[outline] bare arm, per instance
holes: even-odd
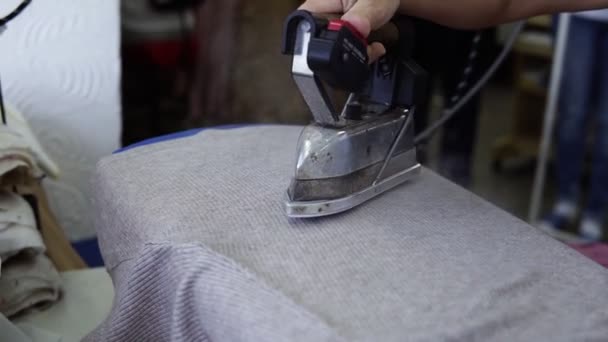
[[[348,21],[365,35],[389,21],[397,11],[411,16],[418,17],[455,28],[466,29],[472,29],[483,28],[542,14],[550,14],[560,12],[569,12],[603,8],[608,8],[608,0],[308,0],[300,7],[312,12],[321,13],[344,13],[343,19]],[[370,59],[374,60],[385,53],[384,47],[378,43],[374,43],[369,48]]]
[[[436,22],[443,25],[464,29],[480,28],[504,23],[542,14],[551,14],[559,12],[568,12],[604,8],[608,8],[608,0],[400,0],[400,11],[407,14]]]

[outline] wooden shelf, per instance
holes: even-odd
[[[539,97],[546,97],[547,93],[546,89],[542,87],[532,80],[528,79],[524,76],[518,80],[518,84],[517,86],[519,90],[528,94]]]
[[[549,15],[541,15],[543,16],[538,16],[530,18],[527,22],[528,26],[534,27],[542,29],[551,29],[552,27],[552,17]]]
[[[511,169],[513,164],[517,165],[526,160],[534,160],[538,157],[539,143],[538,138],[519,135],[517,136],[507,136],[497,139],[494,144],[492,151],[492,166],[496,171],[500,171],[504,169]]]
[[[515,44],[514,51],[525,55],[532,56],[549,60],[553,58],[553,49],[544,45],[532,44],[524,40],[518,40]]]
[[[492,164],[497,170],[502,169],[511,164],[516,165],[521,161],[532,160],[537,157],[540,140],[540,133],[542,129],[542,117],[547,95],[547,88],[543,86],[546,70],[550,69],[554,52],[554,36],[552,32],[552,16],[540,16],[528,19],[525,31],[518,38],[513,49],[514,59],[514,72],[516,76],[515,87],[515,107],[513,113],[513,124],[508,134],[496,140],[492,153]]]

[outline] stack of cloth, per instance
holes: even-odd
[[[31,310],[47,306],[58,300],[61,292],[61,284],[59,275],[55,267],[45,253],[46,248],[39,229],[39,222],[36,212],[36,198],[26,194],[30,188],[47,175],[55,177],[58,175],[58,168],[43,150],[23,116],[16,110],[8,108],[6,115],[6,123],[0,125],[0,313],[9,318],[22,314]]]

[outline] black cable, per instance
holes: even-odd
[[[475,62],[477,58],[479,51],[479,45],[481,40],[482,32],[480,31],[475,34],[472,43],[465,67],[462,74],[460,81],[457,86],[452,95],[447,100],[449,103],[449,107],[455,106],[462,96],[464,91],[468,90],[470,78],[472,74],[475,67]]]
[[[2,92],[2,86],[0,81],[0,110],[2,121],[2,122],[5,126],[7,123],[6,114],[3,97]]]
[[[454,105],[450,108],[444,109],[439,119],[438,119],[429,127],[415,137],[415,146],[423,143],[432,137],[435,132],[440,128],[449,120],[455,116],[464,105],[481,90],[482,87],[486,85],[491,77],[495,74],[497,70],[502,64],[513,47],[526,22],[522,20],[523,21],[516,22],[500,54],[486,72],[468,92]]]
[[[31,0],[23,0],[21,4],[17,6],[18,7],[6,16],[0,19],[0,27],[4,26],[9,22],[19,15],[31,2]]]
[[[10,13],[4,17],[0,19],[0,31],[8,23],[19,15],[31,2],[31,0],[23,0],[20,5],[19,5]],[[2,86],[0,81],[0,113],[2,120],[2,122],[5,126],[7,123],[6,112],[4,102],[2,91]]]

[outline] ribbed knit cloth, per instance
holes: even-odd
[[[109,318],[87,338],[92,341],[580,341],[603,340],[608,336],[608,271],[583,256],[461,188],[426,170],[416,179],[348,213],[323,219],[287,220],[281,204],[294,167],[296,142],[301,128],[269,126],[220,131],[211,130],[192,137],[139,148],[106,158],[99,165],[95,180],[98,234],[102,252],[116,287],[115,305]]]

